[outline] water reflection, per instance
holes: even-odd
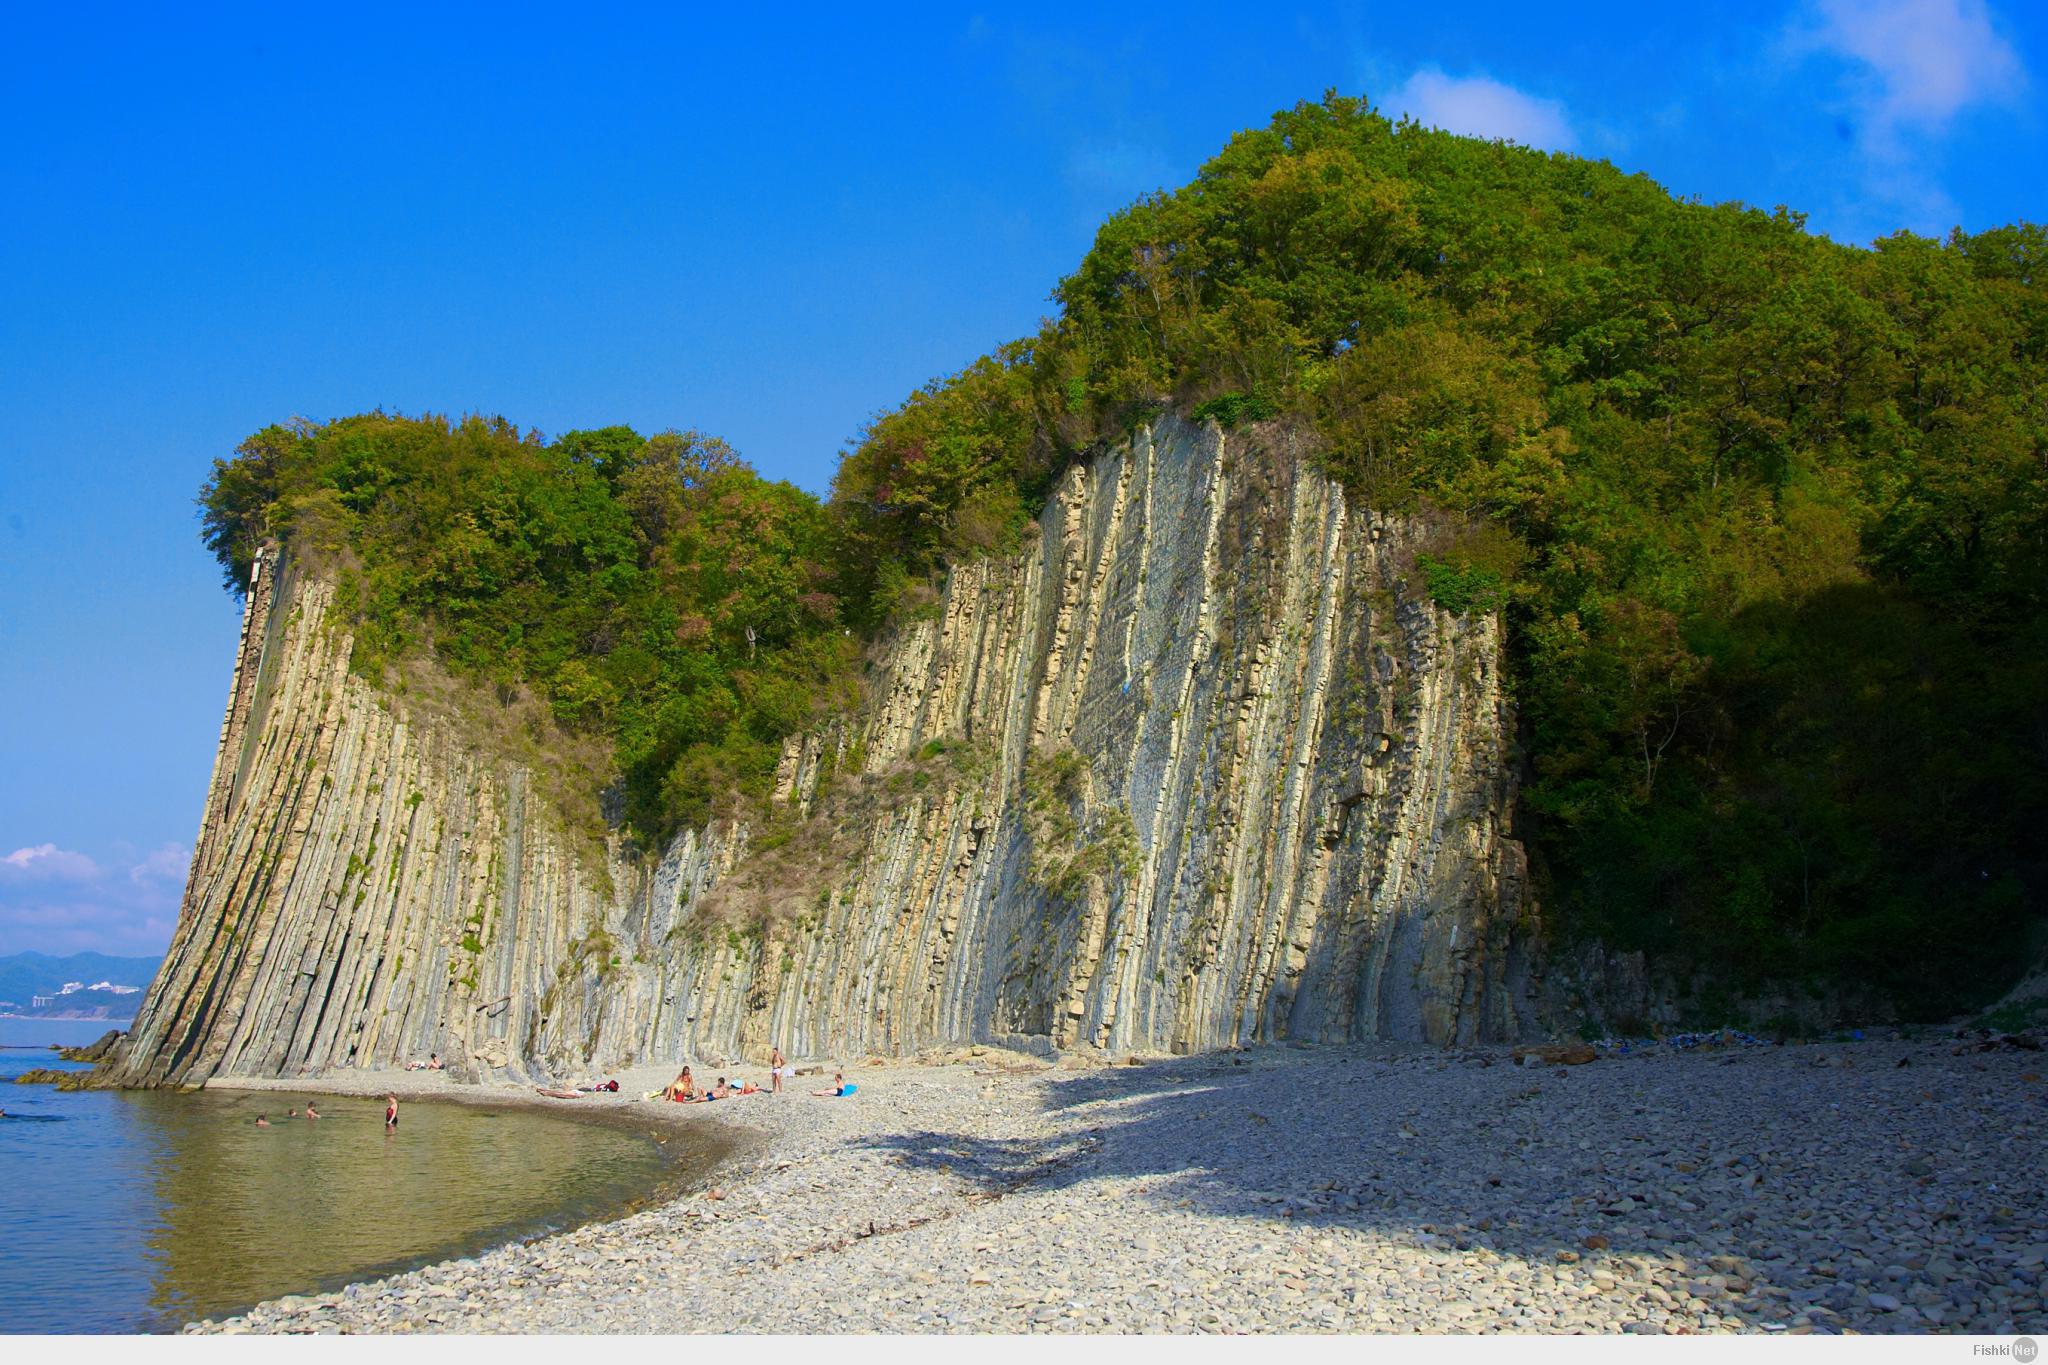
[[[8,1085],[5,1108],[44,1121],[0,1124],[0,1332],[160,1331],[287,1293],[313,1292],[581,1221],[619,1209],[709,1159],[706,1151],[672,1139],[664,1148],[635,1132],[523,1110],[493,1110],[452,1103],[405,1102],[398,1132],[385,1132],[382,1101],[274,1093],[66,1093]],[[286,1117],[312,1099],[323,1118]]]
[[[480,1249],[519,1231],[581,1219],[646,1191],[656,1180],[663,1158],[653,1142],[634,1134],[517,1111],[483,1110],[460,1105],[407,1103],[397,1132],[384,1129],[382,1101],[314,1097],[322,1118],[286,1117],[304,1096],[204,1094],[181,1096],[126,1095],[132,1114],[156,1151],[154,1185],[160,1220],[147,1239],[156,1281],[149,1305],[158,1325],[207,1315],[283,1293],[325,1288],[415,1262],[425,1248],[456,1255]],[[272,1127],[256,1126],[257,1114],[268,1114]]]

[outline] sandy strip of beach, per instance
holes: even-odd
[[[1652,1052],[1576,1066],[1514,1066],[1506,1049],[1269,1048],[1167,1060],[1068,1056],[1058,1065],[984,1048],[845,1069],[859,1091],[844,1100],[809,1096],[827,1077],[802,1076],[785,1092],[682,1107],[629,1098],[669,1080],[667,1067],[621,1074],[627,1097],[554,1102],[423,1072],[272,1082],[276,1088],[484,1098],[705,1127],[733,1143],[725,1159],[676,1199],[621,1219],[322,1295],[289,1298],[189,1330],[236,1332],[1493,1332],[2038,1332],[2048,1327],[2048,1215],[2038,1161],[2048,1101],[2043,1053],[1949,1040]]]

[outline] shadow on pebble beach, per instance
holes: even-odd
[[[1057,1139],[1026,1143],[929,1130],[864,1141],[913,1169],[950,1171],[992,1194],[1105,1180],[1163,1211],[1357,1230],[1415,1245],[1574,1266],[1592,1278],[1633,1258],[1658,1262],[1719,1315],[1761,1328],[1801,1314],[1823,1330],[1844,1320],[1904,1332],[2040,1325],[2041,1244],[2048,1235],[2034,1136],[2007,1122],[2015,1061],[1995,1066],[1920,1052],[1799,1048],[1609,1060],[1578,1068],[1514,1068],[1501,1053],[1365,1055],[1336,1048],[1223,1054],[1067,1076],[1047,1072],[1047,1108],[1070,1119]]]

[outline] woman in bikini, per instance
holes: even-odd
[[[388,1132],[395,1131],[398,1121],[398,1101],[394,1093],[387,1096],[387,1105],[385,1113],[385,1125]]]
[[[685,1065],[675,1079],[663,1092],[663,1098],[670,1101],[684,1103],[696,1101],[699,1097],[690,1066]]]

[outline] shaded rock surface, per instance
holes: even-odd
[[[1277,428],[1226,436],[1167,419],[1064,479],[1020,554],[956,567],[933,619],[913,622],[873,652],[861,711],[787,744],[778,781],[781,849],[732,821],[686,831],[656,857],[634,857],[616,835],[602,859],[580,855],[524,769],[488,758],[449,722],[418,715],[349,672],[351,639],[329,582],[274,551],[260,561],[177,936],[107,1080],[148,1085],[389,1065],[437,1052],[463,1075],[540,1078],[648,1061],[844,1051],[901,1054],[933,1043],[976,1040],[1188,1051],[1268,1039],[1467,1041],[1521,1037],[1531,1026],[1523,852],[1509,827],[1513,793],[1495,619],[1447,615],[1419,594],[1413,559],[1430,544],[1425,525],[1353,510]],[[793,874],[790,848],[830,855]]]

